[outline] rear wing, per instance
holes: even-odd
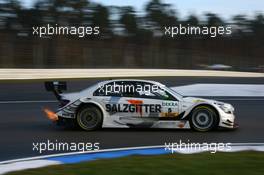
[[[49,91],[53,92],[55,96],[58,99],[56,100],[61,100],[61,95],[59,95],[63,92],[61,91],[66,91],[67,89],[67,84],[66,82],[54,81],[55,82],[47,81],[49,82],[45,82],[45,88],[48,92]]]

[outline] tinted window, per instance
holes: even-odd
[[[137,86],[137,82],[133,81],[122,81],[121,83],[122,87],[122,91],[121,93],[122,95],[120,96],[127,97],[135,97],[139,96],[139,95],[136,88]]]
[[[105,86],[101,86],[94,92],[93,96],[106,96],[125,97],[145,98],[157,99],[166,100],[177,100],[169,93],[157,85],[150,83],[141,82],[133,81],[116,81],[103,85]]]
[[[116,89],[118,86],[119,82],[110,82],[112,83],[108,83],[104,85],[100,85],[100,83],[98,84],[99,88],[93,93],[93,96],[115,96],[120,97],[121,95],[117,89]]]
[[[150,83],[140,82],[143,90],[140,93],[139,91],[139,96],[137,97],[142,98],[149,98],[153,99],[168,100],[175,100],[173,101],[177,100],[176,98],[166,91],[166,90],[159,86],[155,84]]]

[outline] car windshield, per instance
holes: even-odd
[[[160,87],[166,88],[164,89],[170,93],[170,94],[175,95],[178,97],[183,98],[183,95],[177,92],[171,88],[161,83],[156,84]]]
[[[182,98],[184,96],[171,88],[166,86],[168,92],[169,92],[176,95],[176,96],[180,96]]]

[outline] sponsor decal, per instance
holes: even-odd
[[[166,106],[173,107],[178,105],[177,102],[171,101],[164,101],[163,103],[162,101],[162,106]]]
[[[177,112],[172,112],[172,109],[170,108],[169,107],[168,112],[163,112],[161,113],[161,117],[176,117],[180,114]]]
[[[143,101],[141,100],[137,100],[131,99],[126,101],[128,101],[128,103],[135,105],[136,105],[136,107],[137,111],[141,114],[139,115],[142,116],[142,107],[139,105],[143,104]]]
[[[161,115],[161,117],[176,117],[180,114],[177,112],[162,112]]]
[[[134,112],[138,113],[142,113],[143,110],[146,113],[161,112],[161,105],[159,104],[106,104],[105,107],[106,107],[106,111],[112,113],[120,112],[121,113],[134,113]]]

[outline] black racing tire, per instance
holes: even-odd
[[[203,132],[209,131],[215,128],[217,128],[216,127],[218,123],[218,116],[216,112],[212,107],[204,105],[203,105],[196,107],[192,112],[190,116],[190,117],[189,121],[192,129],[196,131]]]
[[[78,110],[76,120],[78,126],[82,129],[88,131],[92,131],[98,129],[102,127],[103,117],[101,110],[97,107],[93,106],[85,105]]]

